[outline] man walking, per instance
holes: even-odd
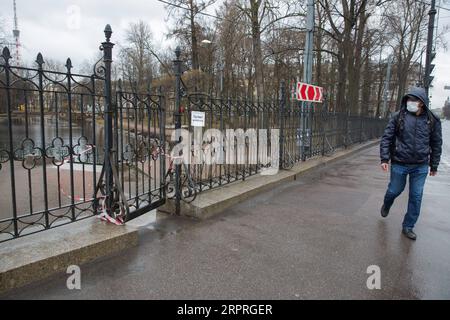
[[[402,234],[415,241],[417,237],[413,229],[419,217],[424,186],[429,167],[430,176],[436,176],[440,160],[442,145],[442,132],[440,119],[428,109],[429,101],[424,88],[413,87],[402,99],[400,111],[393,114],[384,132],[380,146],[381,167],[387,173],[391,161],[390,180],[381,210],[382,217],[387,217],[395,199],[400,195],[405,187],[407,178],[409,174],[409,197],[407,211],[402,224]]]

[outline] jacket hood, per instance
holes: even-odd
[[[408,96],[413,96],[421,100],[423,103],[426,109],[429,109],[429,99],[424,88],[418,87],[412,87],[408,92],[402,99],[401,106],[401,108],[406,108],[406,103]]]

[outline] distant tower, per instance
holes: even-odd
[[[20,65],[20,46],[21,48],[20,39],[20,32],[18,27],[17,8],[16,4],[16,0],[13,0],[14,10],[14,25],[13,34],[15,42],[15,47],[16,51],[15,56],[16,64],[19,65]]]

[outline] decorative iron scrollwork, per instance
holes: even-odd
[[[83,136],[78,139],[78,144],[73,147],[74,152],[74,156],[76,156],[78,161],[82,163],[91,163],[93,154],[94,152],[94,145],[88,143],[88,139]]]
[[[150,146],[150,152],[152,160],[156,161],[160,156],[160,155],[164,153],[163,146],[161,146],[160,141],[157,139],[151,139]]]
[[[124,150],[122,154],[122,158],[127,164],[128,165],[134,161],[135,157],[135,149],[133,145],[132,144],[128,144],[124,146]]]
[[[131,163],[135,162],[139,162],[143,163],[146,162],[150,154],[150,148],[148,147],[146,142],[142,141],[139,141],[137,149],[133,144],[129,144],[125,145],[123,153],[122,158],[128,165]]]
[[[2,163],[5,163],[10,160],[9,158],[9,154],[6,150],[0,149],[0,171],[2,168]]]
[[[149,149],[144,141],[141,141],[138,146],[137,150],[136,151],[136,160],[142,163],[144,163],[147,159],[149,153]]]
[[[101,79],[105,79],[106,71],[105,65],[104,64],[103,57],[97,61],[94,65],[93,70],[94,75],[98,78]],[[100,50],[103,50],[103,48],[104,47],[100,46]]]
[[[15,151],[15,158],[20,161],[22,161],[22,165],[25,169],[29,170],[33,169],[36,165],[38,160],[42,158],[42,153],[41,149],[35,146],[35,142],[29,138],[25,138],[21,144],[21,148]]]
[[[52,158],[52,163],[56,166],[60,166],[64,164],[64,160],[69,156],[70,156],[70,148],[66,145],[64,145],[64,142],[62,138],[58,137],[57,137],[52,140],[52,142],[51,146],[46,149],[46,153],[47,157]]]

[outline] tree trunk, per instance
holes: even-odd
[[[336,105],[336,110],[340,112],[342,112],[346,110],[346,103],[345,99],[346,89],[347,74],[347,70],[344,57],[340,55],[338,58],[338,82],[337,86]]]
[[[361,69],[361,61],[362,45],[365,34],[365,32],[367,17],[365,13],[366,1],[363,0],[361,3],[361,13],[359,17],[359,22],[355,36],[356,40],[352,43],[348,43],[351,47],[349,51],[350,55],[348,60],[348,64],[349,72],[348,70],[349,80],[349,90],[348,94],[349,100],[349,106],[352,113],[355,114],[359,113],[361,109],[360,106],[359,91],[360,93]],[[358,17],[354,17],[355,20]]]
[[[253,59],[255,70],[256,90],[257,95],[259,99],[264,99],[264,89],[263,66],[262,56],[261,39],[261,34],[259,20],[259,8],[262,0],[250,0],[251,12],[251,16],[253,53]]]
[[[369,108],[371,101],[371,88],[372,80],[370,64],[370,58],[368,54],[365,58],[364,67],[364,82],[362,92],[361,114],[361,115],[366,116],[368,116],[369,112]]]
[[[196,33],[195,20],[195,11],[196,7],[193,0],[190,0],[189,4],[190,6],[190,14],[189,19],[190,17],[191,38],[192,61],[192,67],[195,71],[199,69],[198,54],[198,46]]]
[[[384,68],[380,67],[382,66],[381,61],[381,56],[380,54],[379,70],[378,81],[377,100],[376,117],[379,117],[381,113],[380,108],[381,108],[382,94],[384,83],[383,81],[385,72]]]

